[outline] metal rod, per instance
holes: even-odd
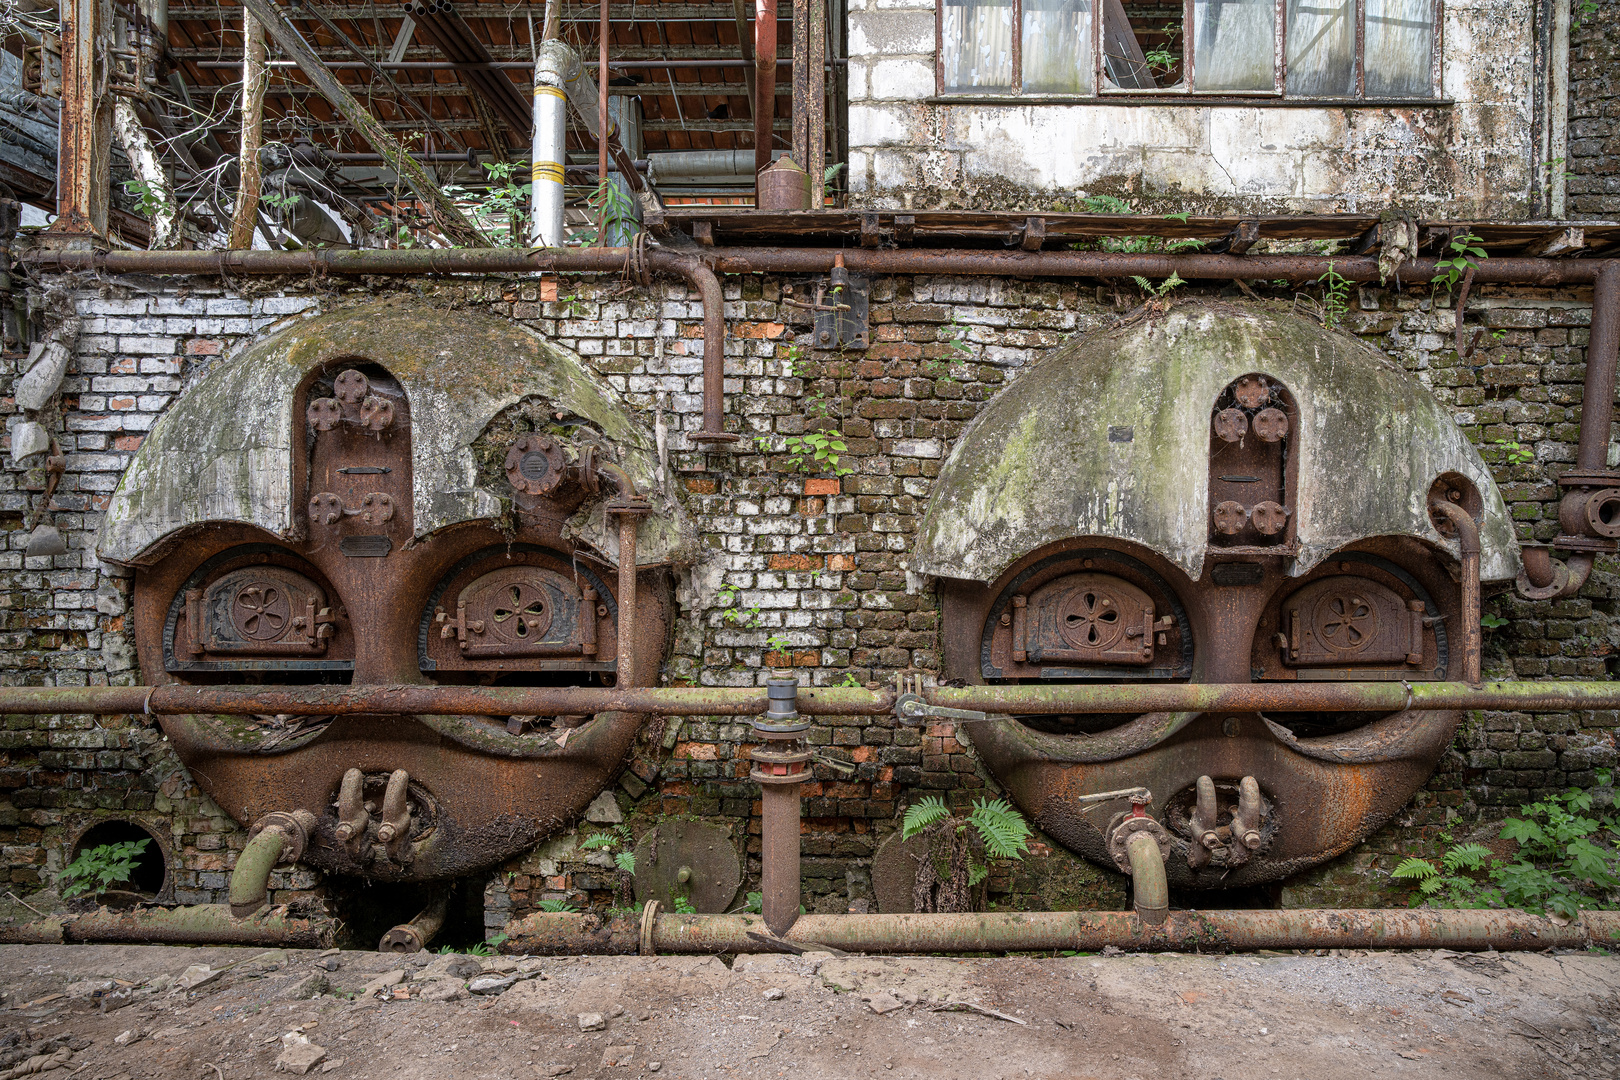
[[[608,113],[608,77],[599,78],[599,95],[598,108],[600,128],[598,139],[598,175],[605,182],[608,175],[609,155],[607,134],[612,128]],[[610,31],[608,0],[600,0],[599,59],[598,69],[608,69],[608,47]],[[607,232],[605,216],[602,227],[603,239],[597,242],[603,243]]]
[[[228,687],[169,684],[153,687],[0,687],[0,713],[27,714],[251,714],[344,715],[564,715],[614,711],[670,715],[755,715],[768,704],[764,689],[673,687],[478,687],[413,685]],[[922,695],[929,704],[1001,715],[1043,715],[1088,712],[1130,714],[1153,712],[1309,712],[1489,709],[1519,711],[1603,710],[1620,708],[1620,681],[1482,682],[1428,682],[1172,684],[1068,684],[929,688]],[[893,711],[894,693],[856,688],[801,688],[798,711],[813,715],[879,715]]]
[[[1566,925],[1520,910],[1395,909],[1172,911],[1161,926],[1149,926],[1133,912],[1110,911],[941,914],[802,915],[786,934],[774,939],[760,915],[657,915],[650,929],[654,952],[707,954],[814,951],[821,946],[862,953],[946,953],[1124,949],[1147,951],[1199,951],[1313,948],[1446,948],[1463,951],[1577,948],[1620,941],[1620,913],[1587,911]],[[604,922],[589,914],[538,913],[507,923],[502,951],[514,953],[609,954],[637,952],[640,939],[638,916],[616,916]]]
[[[618,589],[618,607],[616,665],[618,687],[629,687],[635,685],[634,670],[634,638],[637,595],[637,531],[643,514],[639,512],[621,512],[619,516]]]

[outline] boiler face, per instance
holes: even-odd
[[[595,385],[576,358],[498,320],[380,304],[308,321],[216,369],[160,422],[118,490],[98,544],[103,559],[136,565],[134,625],[143,676],[152,684],[301,684],[644,685],[655,676],[669,631],[672,599],[664,573],[641,572],[633,600],[618,585],[616,529],[606,504],[640,483],[651,519],[641,525],[643,563],[660,561],[683,528],[680,507],[651,486],[651,441]],[[322,870],[385,880],[433,880],[467,874],[520,852],[577,814],[601,791],[633,742],[641,717],[607,713],[596,717],[164,716],[163,728],[201,787],[245,826],[275,812],[309,811],[317,821],[302,860]],[[624,602],[637,605],[630,663],[621,667],[618,628]]]
[[[945,633],[943,677],[976,683],[1426,681],[1460,678],[1464,670],[1460,563],[1448,524],[1430,519],[1433,498],[1461,505],[1481,528],[1483,580],[1511,580],[1520,565],[1511,525],[1489,473],[1444,408],[1388,359],[1350,338],[1293,317],[1182,304],[1167,316],[1062,348],[993,400],[958,442],[936,488],[911,568],[940,578]],[[1460,722],[1457,712],[1240,712],[1001,716],[964,725],[981,757],[1022,808],[1055,840],[1105,865],[1125,869],[1122,845],[1109,842],[1126,802],[1098,807],[1087,795],[1146,786],[1171,882],[1184,888],[1250,885],[1277,880],[1344,852],[1395,813],[1428,778]]]

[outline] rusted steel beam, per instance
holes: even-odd
[[[154,687],[0,687],[0,714],[147,714],[434,715],[562,715],[621,712],[667,715],[758,715],[768,704],[765,689],[702,688],[482,687],[410,685],[228,687],[170,684]],[[1459,682],[1018,685],[927,689],[922,696],[932,705],[996,714],[1035,715],[1080,712],[1135,714],[1154,712],[1313,712],[1483,709],[1525,711],[1607,710],[1620,708],[1620,682],[1489,682],[1476,686]],[[802,688],[797,699],[799,712],[815,715],[878,715],[893,711],[894,693],[857,688]]]
[[[1580,434],[1577,452],[1576,468],[1580,470],[1601,470],[1607,467],[1616,383],[1616,365],[1620,355],[1620,261],[1608,260],[1595,278],[1592,325],[1588,348]]]
[[[234,919],[227,904],[213,904],[163,908],[140,908],[118,912],[103,907],[91,913],[52,917],[26,924],[0,928],[0,944],[93,943],[264,945],[313,948],[331,948],[336,938],[336,924],[330,919],[294,918],[278,907],[258,917]]]
[[[69,244],[74,237],[106,239],[108,221],[113,102],[106,88],[108,56],[113,30],[112,4],[107,0],[68,0],[60,5],[61,29],[61,88],[57,190],[57,216],[46,235],[64,237]]]
[[[247,11],[261,23],[285,53],[297,62],[301,71],[332,105],[389,164],[428,208],[445,236],[454,244],[473,249],[488,248],[489,243],[448,196],[443,193],[421,165],[403,152],[399,144],[387,135],[385,128],[326,68],[303,38],[271,0],[243,0]]]
[[[781,938],[771,934],[760,915],[658,915],[651,923],[648,945],[657,953],[744,953],[814,951],[820,946],[865,953],[1011,952],[1073,950],[1209,951],[1308,948],[1447,948],[1455,950],[1540,950],[1552,947],[1578,948],[1620,940],[1620,912],[1587,912],[1566,925],[1520,910],[1295,909],[1296,910],[1173,911],[1162,925],[1148,926],[1133,912],[1108,911],[939,914],[803,915]],[[517,953],[625,953],[637,951],[641,940],[635,915],[601,920],[589,915],[540,913],[507,923],[502,951]]]

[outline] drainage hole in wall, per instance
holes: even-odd
[[[77,859],[84,851],[103,846],[145,840],[146,845],[139,854],[127,884],[117,884],[99,894],[101,901],[111,907],[123,906],[153,899],[163,889],[167,875],[167,864],[163,846],[152,832],[133,822],[125,820],[109,820],[98,823],[82,833],[72,849],[71,859]]]

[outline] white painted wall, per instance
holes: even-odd
[[[1526,0],[1448,0],[1444,16],[1444,93],[1454,104],[1423,107],[1313,108],[1252,106],[1003,105],[934,103],[935,0],[849,0],[849,164],[852,201],[867,207],[929,209],[1084,209],[1073,203],[1086,194],[1121,194],[1142,209],[1328,213],[1374,211],[1397,205],[1429,217],[1525,216],[1531,203],[1533,8]]]

